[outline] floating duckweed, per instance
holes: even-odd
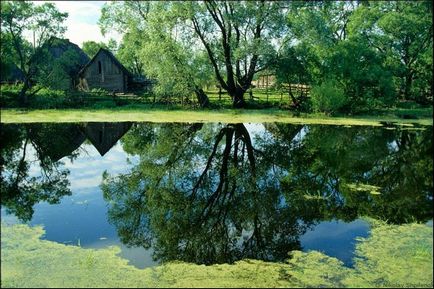
[[[373,227],[370,238],[358,238],[357,251],[354,268],[345,267],[341,261],[316,251],[306,253],[298,251],[291,252],[291,258],[285,263],[277,263],[254,260],[241,260],[232,265],[226,264],[208,266],[177,262],[171,262],[152,268],[138,269],[128,264],[127,260],[116,255],[121,252],[118,247],[109,247],[105,249],[85,249],[40,239],[45,231],[40,227],[30,227],[26,225],[1,225],[1,287],[8,287],[224,287],[432,287],[433,276],[432,227],[420,224],[398,225],[387,225],[373,220],[369,220]]]

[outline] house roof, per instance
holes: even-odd
[[[51,37],[47,48],[51,54],[55,59],[62,57],[65,52],[70,51],[77,53],[78,57],[75,63],[67,68],[66,71],[72,77],[77,75],[77,74],[85,64],[89,62],[89,58],[83,51],[79,46],[69,41],[69,39],[63,39],[55,37]]]
[[[109,50],[102,48],[99,49],[99,50],[91,60],[80,70],[78,74],[81,75],[87,68],[89,66],[93,63],[97,56],[101,53],[105,53],[121,70],[126,74],[131,77],[133,76],[117,59]]]

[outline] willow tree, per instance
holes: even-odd
[[[185,22],[181,20],[186,12],[179,10],[180,6],[185,8],[187,3],[161,2],[146,2],[132,1],[123,3],[117,2],[106,4],[103,8],[99,24],[103,33],[113,30],[123,34],[123,38],[120,44],[119,57],[137,71],[145,72],[148,77],[158,80],[153,90],[156,95],[168,101],[175,96],[185,99],[191,94],[195,94],[200,105],[204,107],[209,105],[209,100],[202,88],[212,82],[211,64],[203,57],[203,53],[195,49],[194,36],[186,27]]]
[[[255,73],[265,69],[275,54],[275,49],[272,43],[272,39],[277,39],[283,28],[285,7],[283,2],[248,1],[244,2],[220,1],[189,2],[189,10],[188,17],[191,22],[196,35],[205,49],[209,59],[212,64],[215,76],[222,88],[226,90],[232,99],[234,107],[245,107],[244,94],[250,86]]]
[[[124,41],[135,41],[136,52],[140,55],[146,70],[154,73],[159,83],[168,83],[167,90],[171,85],[171,81],[176,83],[185,82],[185,87],[195,92],[200,102],[207,99],[200,87],[215,79],[219,84],[232,98],[234,107],[245,107],[243,95],[250,86],[255,73],[265,69],[275,54],[274,43],[273,39],[277,39],[284,26],[284,2],[217,2],[213,1],[195,2],[145,2],[132,1],[130,2],[105,4],[99,23],[102,31],[116,30],[124,34]],[[207,57],[203,62],[203,54]]]

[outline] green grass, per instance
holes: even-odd
[[[345,267],[341,261],[316,251],[306,253],[298,251],[291,252],[292,258],[283,263],[266,262],[255,260],[243,260],[231,265],[225,264],[208,266],[177,262],[170,262],[153,268],[139,269],[129,265],[127,261],[118,256],[120,249],[116,247],[104,249],[86,249],[76,246],[66,245],[40,239],[45,231],[40,227],[30,227],[26,225],[1,225],[1,287],[163,287],[432,287],[433,277],[433,240],[432,236],[433,228],[422,224],[388,225],[371,221],[373,227],[369,238],[360,238],[357,247],[357,255],[354,268]]]
[[[418,119],[406,119],[396,116],[394,111],[375,116],[341,116],[331,117],[321,114],[300,114],[296,116],[292,113],[288,111],[276,109],[248,110],[223,109],[221,110],[191,110],[176,108],[155,108],[147,106],[133,106],[131,107],[125,107],[105,109],[67,109],[35,110],[1,109],[1,123],[8,123],[54,122],[87,122],[92,121],[109,122],[132,121],[155,122],[209,122],[242,123],[253,122],[257,123],[270,122],[280,122],[289,123],[345,125],[364,125],[381,126],[383,122],[394,122],[398,124],[411,126],[412,124],[427,125],[433,125],[432,117],[426,117],[433,111],[428,109],[413,111],[413,115],[418,116]]]

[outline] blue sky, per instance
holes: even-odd
[[[69,16],[65,23],[67,30],[64,37],[81,47],[83,41],[87,41],[91,40],[96,41],[102,41],[106,42],[111,38],[115,39],[119,43],[121,39],[120,35],[116,33],[111,33],[104,37],[101,33],[97,23],[101,13],[101,8],[107,2],[103,1],[33,1],[37,5],[47,2],[53,2],[61,12],[68,12]]]

